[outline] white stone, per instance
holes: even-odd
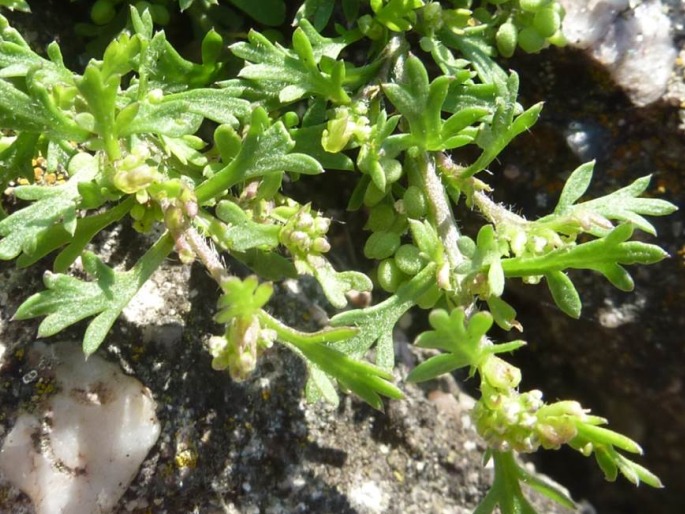
[[[46,399],[34,412],[20,415],[0,451],[0,470],[6,479],[26,493],[31,498],[37,514],[105,514],[113,509],[138,471],[141,464],[159,436],[160,426],[155,414],[155,404],[148,390],[135,378],[124,375],[118,366],[95,355],[86,360],[78,343],[60,342],[49,345],[37,342],[33,349],[42,363],[48,363],[59,391]]]
[[[668,81],[673,71],[677,54],[671,36],[671,25],[660,0],[647,0],[634,4],[628,0],[560,0],[566,11],[563,26],[564,34],[571,45],[584,49],[607,68],[618,85],[624,89],[635,105],[644,106],[656,101],[665,93]]]

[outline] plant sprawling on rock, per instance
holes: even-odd
[[[572,172],[552,213],[530,221],[493,201],[483,173],[512,139],[533,126],[543,106],[524,107],[517,103],[518,77],[497,65],[496,55],[511,56],[517,46],[530,53],[563,41],[560,26],[564,11],[553,0],[342,0],[306,0],[296,12],[292,30],[285,23],[287,3],[277,0],[258,3],[206,0],[139,2],[134,7],[118,0],[97,0],[90,11],[92,22],[79,28],[103,54],[77,73],[66,67],[57,43],[49,45],[46,58],[33,51],[19,33],[0,16],[0,186],[13,201],[0,206],[0,257],[26,267],[55,252],[52,271],[45,271],[45,289],[24,301],[14,318],[44,317],[38,335],[48,337],[79,321],[93,316],[82,340],[85,354],[95,353],[124,307],[165,259],[174,250],[184,264],[200,260],[221,289],[215,319],[226,328],[207,343],[215,367],[242,381],[259,365],[259,354],[277,342],[300,354],[309,369],[308,398],[338,402],[335,382],[380,409],[383,397],[402,398],[393,382],[393,326],[413,306],[430,310],[430,329],[419,336],[416,345],[440,351],[411,371],[408,380],[424,381],[463,367],[479,377],[481,394],[472,415],[495,463],[495,483],[475,512],[533,512],[520,488],[521,481],[570,506],[567,496],[518,466],[513,454],[569,445],[587,457],[593,454],[609,481],[621,473],[632,482],[660,486],[658,478],[619,452],[641,453],[637,443],[602,426],[607,422],[572,401],[544,402],[540,390],[520,392],[521,371],[500,356],[526,344],[522,341],[495,344],[487,335],[494,323],[506,330],[520,328],[514,308],[501,298],[509,279],[546,283],[559,309],[578,318],[582,303],[566,270],[583,269],[598,272],[619,289],[630,290],[634,284],[624,265],[654,263],[667,256],[658,246],[631,240],[635,228],[654,235],[655,229],[642,215],[668,215],[675,207],[664,200],[640,197],[650,183],[647,176],[603,198],[583,200],[593,174],[592,162]],[[345,174],[354,186],[347,208],[367,215],[364,255],[377,262],[373,280],[358,271],[337,271],[328,258],[330,218],[285,194],[284,183],[325,172]],[[306,334],[282,323],[267,311],[274,279],[313,275],[333,308],[345,309],[350,294],[370,291],[375,285],[389,293],[385,300],[367,307],[340,312],[320,331]],[[123,221],[143,233],[161,225],[163,233],[130,270],[114,270],[87,248],[98,231]],[[185,10],[202,36],[200,64],[185,60],[156,26],[180,15],[174,7]],[[453,216],[453,207],[460,202],[482,214],[483,223],[477,233],[468,235]],[[222,253],[244,262],[255,274],[244,279],[231,275],[223,263]],[[91,279],[78,278],[69,271],[79,259]],[[265,29],[239,32],[235,27],[254,21]],[[0,5],[27,9],[24,1],[2,1]],[[216,14],[215,30],[206,30]],[[373,348],[374,364],[365,360]]]

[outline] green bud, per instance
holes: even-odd
[[[508,390],[516,388],[519,384],[521,380],[521,373],[520,369],[508,363],[502,359],[494,355],[489,355],[482,364],[480,372],[490,385],[501,390]]]
[[[517,30],[514,24],[510,22],[507,22],[500,26],[495,36],[497,48],[499,52],[503,57],[508,58],[512,56],[516,48],[518,40],[518,35]]]
[[[350,129],[349,117],[346,112],[344,116],[335,118],[328,121],[326,128],[322,134],[322,146],[326,152],[333,153],[337,153],[343,150],[352,136],[352,132]]]
[[[312,243],[312,250],[318,253],[325,253],[329,251],[331,247],[329,242],[325,238],[321,237],[317,237]]]
[[[381,260],[389,257],[393,255],[400,245],[400,236],[394,232],[380,231],[374,233],[368,238],[364,247],[364,255],[368,258]]]

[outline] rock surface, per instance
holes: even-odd
[[[671,23],[660,0],[647,0],[635,3],[625,0],[559,0],[566,10],[563,31],[570,44],[586,51],[608,69],[616,83],[625,90],[635,105],[644,106],[659,100],[666,91],[674,66],[677,53],[671,37]]]
[[[157,403],[162,435],[113,513],[177,513],[184,512],[256,514],[335,512],[352,514],[403,513],[465,514],[471,512],[492,480],[492,469],[482,467],[482,445],[467,415],[473,400],[461,392],[451,377],[424,389],[403,384],[407,399],[388,403],[383,414],[348,396],[337,409],[304,403],[302,396],[305,367],[291,352],[276,348],[265,354],[254,377],[241,384],[233,383],[225,373],[211,370],[211,358],[202,344],[215,327],[211,319],[216,298],[215,286],[202,270],[194,267],[190,279],[191,310],[183,316],[183,325],[175,325],[174,336],[168,338],[169,320],[131,322],[137,315],[119,321],[106,349],[98,353],[118,362],[150,388]],[[8,299],[0,312],[0,338],[6,349],[0,375],[0,401],[4,405],[0,434],[9,432],[22,412],[36,403],[46,382],[38,380],[26,384],[22,379],[36,367],[22,351],[32,338],[35,324],[6,321],[26,293],[20,292],[25,284],[38,287],[35,272],[12,270],[4,265],[3,291]],[[310,281],[280,289],[272,308],[275,315],[310,331],[318,325],[314,313],[325,302],[318,287]],[[30,500],[0,477],[0,512],[16,514],[34,512]],[[168,263],[152,280],[170,292],[179,289],[186,279],[179,265]],[[183,313],[189,297],[168,295],[169,309]],[[569,512],[533,495],[541,513]],[[134,250],[142,246],[132,233],[127,245]],[[139,343],[145,333],[150,343]]]
[[[23,382],[29,384],[40,379],[43,396],[30,412],[19,414],[0,451],[0,470],[7,480],[23,491],[31,498],[37,514],[87,514],[112,512],[161,432],[155,413],[156,406],[149,393],[138,380],[123,374],[118,366],[94,354],[86,362],[80,344],[72,342],[59,342],[49,345],[38,342],[28,349],[26,360],[33,370],[23,376]]]

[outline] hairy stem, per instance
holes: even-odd
[[[220,285],[224,283],[230,276],[214,248],[210,247],[205,240],[193,227],[189,227],[183,233],[188,244],[216,282]]]
[[[435,157],[427,152],[422,152],[419,156],[419,168],[423,185],[423,189],[429,205],[430,220],[435,227],[446,254],[451,271],[465,259],[458,248],[457,243],[461,235],[454,218],[445,189],[436,171]]]

